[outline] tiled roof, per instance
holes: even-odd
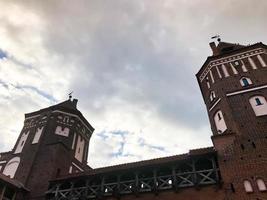
[[[97,168],[83,172],[74,174],[67,175],[59,178],[55,180],[62,180],[68,178],[75,178],[85,176],[95,175],[100,174],[113,172],[117,172],[123,170],[132,170],[138,168],[144,168],[153,166],[158,165],[163,165],[172,162],[187,160],[195,156],[203,156],[208,154],[212,154],[216,153],[214,147],[205,147],[207,148],[194,149],[189,151],[189,153],[171,156],[152,159],[135,162],[116,165],[99,168]]]
[[[20,182],[14,179],[9,178],[9,177],[2,174],[0,174],[0,183],[6,184],[14,188],[21,190],[29,191],[28,189],[24,187],[24,185]]]

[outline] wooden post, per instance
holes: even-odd
[[[214,172],[215,172],[216,180],[217,183],[219,183],[219,176],[216,164],[214,157],[211,158],[211,159]]]
[[[116,195],[117,199],[120,199],[121,189],[120,184],[121,176],[119,173],[117,176],[117,194]]]
[[[192,163],[193,177],[193,182],[196,187],[198,187],[197,178],[196,168],[195,163],[196,163],[194,158],[193,160],[192,158]]]
[[[138,172],[135,172],[135,196],[138,197],[139,195],[139,179]]]
[[[2,189],[1,195],[0,196],[0,200],[3,200],[5,191],[6,190],[6,186],[5,185]]]
[[[100,188],[100,190],[97,196],[97,199],[102,199],[104,195],[105,190],[104,192],[105,177],[103,176],[102,176]]]
[[[15,191],[12,197],[12,200],[15,200],[16,198],[17,192]]]
[[[155,168],[153,171],[153,188],[155,195],[158,195],[158,186],[157,183],[158,185],[157,178],[157,172]]]
[[[86,186],[85,195],[87,199],[88,197],[88,192],[89,184],[89,180],[87,178],[86,182]]]
[[[176,175],[175,166],[173,166],[172,169],[172,174],[173,184],[172,182],[173,186],[173,187],[176,193],[178,190],[178,184]]]

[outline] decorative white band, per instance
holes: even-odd
[[[83,172],[84,170],[78,166],[78,165],[73,162],[71,163],[78,169]]]
[[[262,89],[267,88],[267,85],[263,85],[265,86],[254,87],[256,88],[251,88],[247,89],[234,92],[226,94],[226,96],[233,96],[239,94],[245,93],[258,90]]]
[[[210,111],[220,102],[221,98],[219,98],[211,107],[209,110]]]

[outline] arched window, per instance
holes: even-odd
[[[242,77],[240,80],[240,85],[241,83],[242,87],[245,87],[251,85],[252,83],[251,79],[247,77]]]
[[[15,157],[11,159],[6,165],[3,171],[3,174],[7,176],[10,176],[10,178],[14,178],[15,174],[20,162],[20,158],[19,157]]]
[[[246,192],[249,193],[253,192],[253,189],[250,181],[248,180],[246,180],[243,182],[244,186]]]
[[[210,96],[210,100],[213,101],[216,97],[215,92],[213,91],[211,91]]]
[[[220,110],[216,112],[214,116],[214,120],[218,133],[223,133],[227,128],[223,115],[221,110]]]
[[[261,96],[254,96],[249,99],[249,101],[253,109],[256,116],[258,116],[267,115],[267,103],[265,97]]]
[[[256,181],[259,191],[266,191],[267,189],[265,184],[263,180],[264,179],[259,178],[257,179],[256,180]]]

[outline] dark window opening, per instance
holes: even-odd
[[[243,151],[245,148],[243,144],[240,145],[240,146]]]
[[[234,194],[235,193],[235,189],[233,183],[230,184],[231,190]]]
[[[256,146],[254,142],[252,142],[252,145],[255,150],[256,148]]]
[[[249,82],[248,82],[247,78],[242,78],[242,83],[243,81],[244,86],[249,86]]]
[[[258,105],[262,105],[262,103],[259,98],[255,98],[256,103],[257,107]]]
[[[56,173],[56,177],[59,177],[60,175],[61,170],[58,168]]]
[[[219,112],[218,115],[218,119],[221,120],[221,116]]]
[[[24,141],[22,141],[21,146],[25,145],[24,144]]]

